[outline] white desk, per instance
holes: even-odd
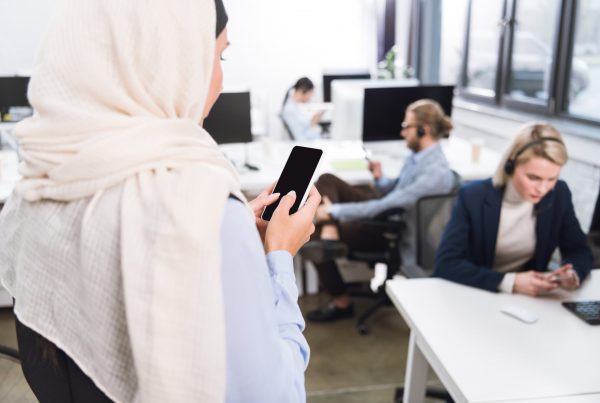
[[[222,145],[221,149],[238,167],[242,188],[248,195],[256,195],[277,179],[293,146],[297,144],[324,149],[324,156],[317,175],[327,172],[332,173],[353,185],[368,184],[373,182],[372,174],[368,171],[362,141],[319,140],[311,142],[295,143],[287,141],[267,141],[256,142],[245,145],[239,144]],[[500,153],[484,147],[481,151],[481,159],[476,163],[471,160],[471,143],[458,137],[453,137],[440,142],[452,169],[459,173],[464,180],[475,180],[492,176],[501,157]],[[381,161],[384,174],[390,177],[397,177],[405,159],[411,153],[404,141],[364,143],[364,147],[372,152],[371,159]],[[243,168],[246,153],[248,157],[248,162],[259,167],[260,171],[250,171]]]
[[[497,294],[435,278],[406,280],[400,279],[389,281],[385,289],[411,330],[405,385],[404,402],[423,403],[428,364],[432,367],[448,391],[456,402],[585,403],[600,402],[600,326],[590,326],[560,305],[561,300],[600,299],[600,268],[593,271],[580,290],[571,293],[559,290],[547,296],[534,298],[522,295]],[[516,305],[535,313],[539,320],[533,324],[525,324],[500,312],[500,308],[507,305]]]

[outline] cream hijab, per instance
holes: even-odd
[[[17,194],[29,202],[48,200],[69,202],[92,197],[82,224],[83,233],[90,217],[100,213],[93,205],[109,187],[123,186],[122,199],[114,211],[120,211],[121,241],[121,271],[127,320],[124,337],[130,339],[134,368],[122,368],[123,363],[116,362],[112,371],[134,371],[138,382],[128,391],[111,390],[111,385],[99,385],[112,399],[120,400],[129,395],[133,401],[154,402],[222,402],[225,394],[225,341],[219,255],[219,230],[225,203],[231,193],[243,199],[235,171],[223,156],[210,136],[199,126],[210,82],[215,48],[215,0],[61,0],[45,41],[31,81],[29,96],[36,115],[18,125],[16,132],[23,161],[19,169],[24,178],[17,186]],[[85,357],[74,357],[84,367]]]

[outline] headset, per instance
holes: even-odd
[[[514,172],[516,166],[516,162],[519,156],[525,151],[529,148],[535,145],[540,144],[547,141],[551,141],[559,143],[564,145],[563,141],[559,139],[551,137],[541,137],[541,138],[531,141],[522,146],[514,155],[513,157],[508,159],[505,163],[504,170],[507,175],[512,175]]]
[[[425,135],[425,131],[423,127],[422,126],[418,126],[417,129],[417,133],[416,131],[417,137],[421,138]]]

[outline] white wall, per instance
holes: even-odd
[[[374,68],[376,60],[375,0],[224,0],[230,18],[228,28],[231,45],[224,64],[226,88],[249,87],[253,93],[253,106],[261,111],[255,114],[257,129],[277,137],[283,135],[280,121],[277,116],[286,90],[301,76],[309,76],[317,86],[316,101],[321,99],[321,74],[324,69],[357,68]],[[55,0],[0,0],[0,74],[9,75],[31,71],[43,32],[47,25]]]
[[[268,133],[274,137],[286,136],[277,117],[286,91],[303,75],[312,79],[317,87],[315,100],[321,100],[321,74],[324,69],[357,68],[375,68],[376,57],[375,0],[226,0],[226,6],[230,17],[228,27],[231,46],[226,55],[227,60],[224,64],[226,88],[249,85],[253,93],[253,105],[262,109]]]
[[[0,0],[0,38],[1,42],[0,51],[0,75],[29,74],[33,66],[43,33],[47,26],[55,0]]]

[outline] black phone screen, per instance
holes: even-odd
[[[299,146],[295,146],[292,150],[274,189],[273,193],[280,193],[281,197],[276,202],[271,205],[266,207],[262,215],[263,220],[270,220],[282,197],[293,190],[296,192],[296,201],[289,212],[292,214],[296,212],[304,198],[323,152],[319,149]]]

